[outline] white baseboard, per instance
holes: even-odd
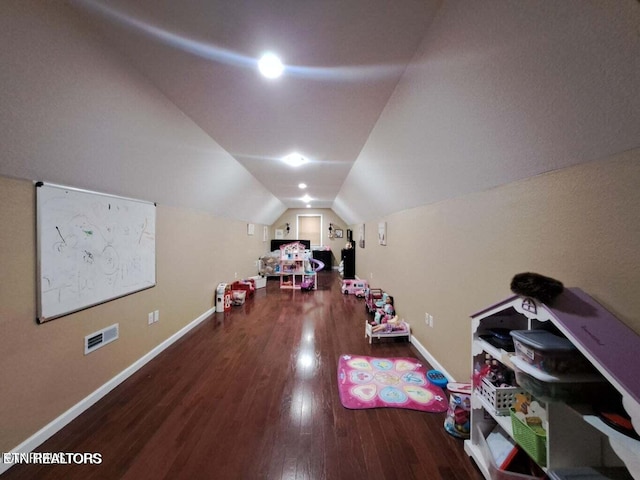
[[[167,348],[215,312],[215,307],[204,313],[160,344],[131,365],[58,417],[42,428],[8,453],[27,453],[31,452],[89,408]],[[13,465],[0,462],[0,476]]]
[[[411,342],[429,363],[434,369],[439,371],[447,378],[449,382],[454,382],[456,381],[444,368],[416,338],[413,334],[411,337]]]

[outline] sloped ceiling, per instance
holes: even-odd
[[[69,2],[86,15],[94,30],[123,55],[176,105],[242,165],[288,208],[300,208],[306,205],[299,199],[306,193],[312,197],[311,205],[316,208],[329,208],[408,63],[413,57],[439,5],[438,1],[396,0],[325,0],[238,1],[230,0],[115,0],[111,1],[77,0]],[[256,65],[259,56],[266,51],[277,52],[285,64],[284,76],[276,81],[258,76]],[[282,164],[281,158],[295,150],[311,162],[297,170]],[[309,186],[305,193],[297,187],[302,181]]]
[[[473,0],[326,0],[235,1],[229,0],[67,0],[63,3],[43,0],[8,0],[0,5],[3,44],[11,46],[0,53],[4,67],[0,76],[2,162],[0,174],[42,180],[43,172],[71,184],[119,193],[227,213],[241,219],[270,224],[287,208],[305,207],[299,197],[308,192],[313,208],[331,208],[349,224],[378,219],[399,211],[452,198],[640,146],[638,76],[640,5],[636,0],[605,2],[598,0],[480,2]],[[255,69],[258,56],[266,50],[277,51],[285,63],[285,75],[276,82],[259,77]],[[296,170],[285,166],[278,159],[295,150],[312,160]],[[91,117],[82,108],[82,103],[91,102]],[[309,185],[305,193],[296,187],[301,181]],[[108,120],[109,136],[100,135]],[[111,116],[100,122],[103,110]]]
[[[536,2],[502,1],[498,2],[446,1],[439,11],[418,52],[381,115],[335,201],[334,210],[341,216],[354,222],[380,218],[395,212],[464,195],[569,166],[602,158],[640,146],[640,3],[634,0],[610,3],[596,1]]]

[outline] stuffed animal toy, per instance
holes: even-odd
[[[535,273],[527,272],[514,275],[510,286],[513,293],[527,297],[533,298],[543,303],[551,303],[564,289],[563,285],[560,281]]]
[[[528,410],[531,403],[531,398],[529,394],[523,393],[517,393],[515,396],[515,403],[514,408],[515,412],[519,412],[526,416],[529,412]]]

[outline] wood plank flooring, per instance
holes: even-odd
[[[335,272],[319,272],[317,291],[306,292],[280,290],[278,282],[271,280],[244,304],[227,314],[217,313],[202,323],[37,449],[41,452],[98,452],[103,456],[101,465],[16,465],[1,476],[2,480],[147,479],[282,479],[293,480],[376,479],[479,480],[483,477],[463,451],[463,442],[445,433],[443,426],[445,415],[397,409],[346,410],[340,403],[337,388],[337,364],[339,355],[347,353],[380,356],[410,356],[425,361],[414,347],[404,340],[390,340],[370,345],[364,337],[364,322],[367,317],[363,300],[340,294],[340,279]]]

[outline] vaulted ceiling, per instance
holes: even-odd
[[[0,3],[0,64],[0,114],[1,174],[31,180],[42,180],[205,211],[270,226],[287,208],[304,208],[301,198],[306,192],[313,208],[332,208],[348,225],[373,220],[407,209],[441,202],[580,163],[597,160],[640,146],[638,76],[640,5],[637,0],[498,1],[454,0],[89,0],[7,0]],[[280,79],[264,79],[256,70],[258,58],[265,50],[279,54],[286,67]],[[295,170],[279,159],[295,150],[311,161]]]
[[[338,192],[407,65],[413,57],[438,6],[438,1],[394,0],[286,0],[274,1],[252,0],[116,0],[106,2],[84,0],[70,2],[88,15],[97,31],[185,113],[288,207],[297,208],[306,206],[300,199],[307,192],[313,207],[331,207]],[[278,79],[266,79],[257,74],[257,60],[266,51],[277,52],[285,65],[284,75]],[[297,170],[283,164],[280,159],[293,151],[309,159],[310,163]],[[297,187],[302,182],[309,185],[305,192]]]

